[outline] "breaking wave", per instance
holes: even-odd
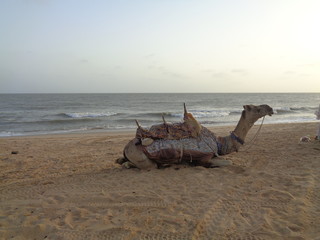
[[[111,112],[103,113],[99,113],[81,112],[75,112],[73,113],[62,113],[58,114],[58,116],[63,117],[75,119],[92,118],[97,118],[113,116],[117,115],[119,113]]]
[[[199,119],[204,118],[208,118],[225,117],[231,115],[240,115],[242,111],[234,110],[228,110],[222,109],[220,110],[189,110],[189,111],[195,118]],[[177,113],[179,112],[151,112],[147,113],[140,113],[131,115],[131,117],[135,118],[144,119],[152,118],[153,119],[161,119],[163,115],[166,118],[177,118],[182,119],[184,115],[183,112]]]
[[[199,110],[197,111],[192,111],[193,116],[196,118],[208,118],[221,117],[230,115],[230,111],[224,110]]]
[[[283,115],[281,114],[292,114],[296,113],[312,111],[315,108],[305,107],[276,107],[274,108],[275,114]]]

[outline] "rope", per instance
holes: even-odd
[[[254,144],[253,145],[253,141],[255,141],[258,136],[258,134],[259,134],[263,124],[265,117],[266,116],[264,116],[261,123],[259,128],[254,136],[250,141],[246,143],[245,147],[246,147],[248,148],[244,149],[244,151],[248,151]]]
[[[204,140],[200,134],[200,140],[202,140],[212,151],[212,152],[218,156],[219,156],[219,147],[218,142],[216,138],[214,138],[214,140],[217,144],[217,151],[216,151],[211,147],[209,143],[207,143],[205,139]]]

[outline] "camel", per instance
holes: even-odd
[[[136,120],[137,127],[136,135],[125,147],[123,153],[123,157],[116,160],[116,162],[124,167],[129,168],[149,169],[176,164],[182,164],[198,165],[206,167],[218,167],[233,164],[228,160],[222,159],[221,156],[238,151],[243,144],[247,134],[256,121],[260,118],[273,114],[273,109],[267,105],[244,105],[240,119],[235,129],[228,135],[224,137],[217,136],[207,128],[203,126],[194,118],[192,114],[188,112],[184,103],[184,121],[180,123],[167,123],[163,117],[163,124],[154,125],[149,129],[142,128]]]

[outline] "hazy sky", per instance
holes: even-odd
[[[165,0],[0,0],[0,93],[41,92],[320,92],[320,0],[314,0]]]

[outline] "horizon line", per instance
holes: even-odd
[[[302,93],[308,93],[313,94],[320,93],[320,92],[10,92],[4,93],[0,92],[0,94],[276,94],[287,93],[285,94],[291,93],[295,94]]]

